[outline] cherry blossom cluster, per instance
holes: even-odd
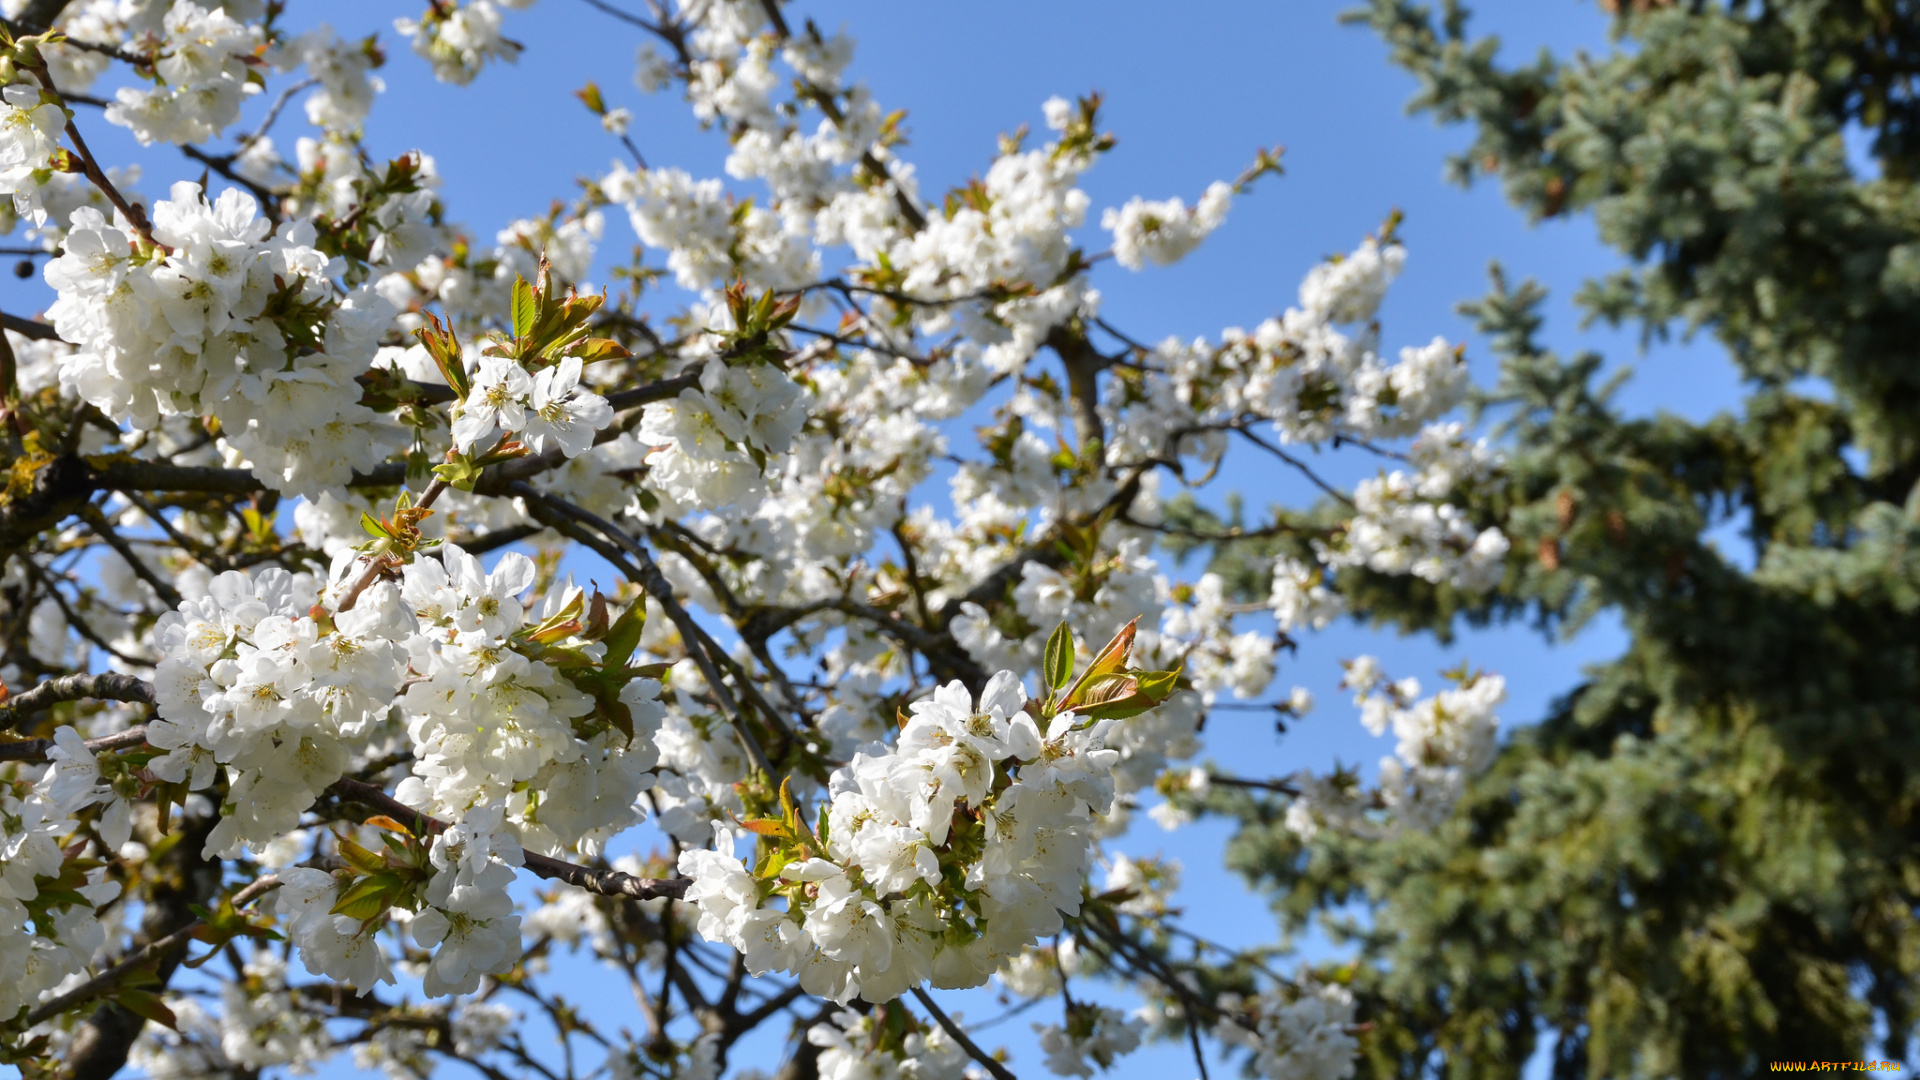
[[[44,223],[49,214],[41,190],[51,181],[58,140],[68,117],[55,96],[33,86],[13,83],[0,91],[0,129],[7,134],[0,142],[0,193],[11,194],[14,214],[37,224]]]
[[[898,1005],[874,1009],[865,1015],[849,1008],[834,1013],[828,1021],[813,1025],[806,1034],[809,1042],[819,1048],[818,1067],[820,1080],[962,1080],[970,1075],[969,1058],[940,1027],[916,1019]]]
[[[601,396],[580,389],[582,360],[571,356],[531,376],[523,365],[508,357],[484,357],[473,376],[473,386],[456,413],[452,431],[455,447],[465,454],[491,444],[495,437],[523,436],[536,452],[555,445],[568,457],[577,457],[591,447],[596,433],[612,419],[612,409]]]
[[[141,143],[192,143],[212,138],[237,119],[243,99],[260,91],[259,81],[249,78],[250,66],[265,38],[260,25],[237,20],[220,6],[203,7],[191,0],[177,0],[164,15],[161,40],[151,43],[157,58],[152,67],[152,89],[120,88],[104,114],[109,122],[129,128]]]
[[[345,773],[351,745],[369,737],[384,716],[405,675],[405,654],[401,642],[410,629],[396,589],[383,583],[368,592],[360,606],[324,629],[311,613],[319,598],[319,581],[272,567],[253,576],[230,570],[211,581],[206,595],[162,616],[153,629],[160,659],[154,678],[159,716],[148,728],[148,743],[164,753],[149,766],[156,778],[195,790],[208,789],[223,770],[229,786],[220,822],[206,842],[206,854],[232,857],[249,848],[257,850],[296,827],[318,793]]]
[[[327,1031],[322,1019],[299,1009],[289,963],[275,950],[260,947],[246,955],[242,978],[221,986],[217,1012],[186,996],[172,1002],[173,1026],[151,1025],[131,1049],[130,1063],[155,1080],[185,1080],[281,1067],[305,1071],[333,1059],[343,1047]],[[379,1068],[394,1080],[409,1080],[433,1069],[431,1050],[443,1021],[456,1053],[472,1057],[493,1048],[520,1017],[511,1009],[497,1003],[468,999],[446,1007],[417,1009],[410,1017],[414,1023],[387,1028],[351,1047],[354,1067],[365,1070]]]
[[[435,76],[442,81],[463,85],[471,82],[490,60],[515,60],[522,48],[501,34],[504,19],[500,8],[528,7],[532,0],[470,0],[465,4],[432,4],[419,19],[396,18],[394,26],[399,33],[410,36],[413,50],[432,65]]]
[[[1484,491],[1495,488],[1501,457],[1482,440],[1468,442],[1459,423],[1428,426],[1414,442],[1409,456],[1415,471],[1394,470],[1356,484],[1353,496],[1356,512],[1341,539],[1327,545],[1321,556],[1332,566],[1361,566],[1386,574],[1405,574],[1472,592],[1485,592],[1504,574],[1504,560],[1511,544],[1498,527],[1477,528],[1459,507],[1444,500],[1462,487],[1473,485]]]
[[[701,367],[700,387],[683,390],[675,400],[648,406],[638,433],[641,440],[655,448],[646,458],[665,512],[724,508],[761,488],[764,464],[769,458],[788,455],[807,414],[801,388],[784,372],[772,364],[732,365],[713,357]]]
[[[11,1016],[73,976],[83,973],[109,934],[96,911],[120,894],[120,883],[105,879],[106,865],[97,858],[77,859],[65,853],[79,830],[74,813],[104,798],[84,772],[83,768],[51,766],[38,784],[0,782],[0,1015]],[[125,840],[124,820],[110,814],[99,830],[101,836]],[[77,834],[84,849],[87,835]]]
[[[1116,752],[1106,747],[1106,733],[1123,721],[1083,719],[1070,710],[1054,713],[1043,731],[1029,713],[1026,690],[1011,672],[998,673],[976,700],[957,682],[941,687],[930,700],[917,701],[895,747],[870,746],[837,775],[817,832],[797,823],[761,827],[789,844],[769,849],[756,875],[736,860],[726,840],[719,850],[683,853],[679,868],[696,882],[687,897],[700,908],[700,933],[741,950],[751,971],[793,973],[810,992],[836,1000],[890,1001],[927,980],[944,987],[980,986],[1010,957],[1062,928],[1061,916],[1079,913],[1082,881],[1091,860],[1094,818],[1111,810]]]
[[[346,773],[352,746],[398,738],[411,747],[412,773],[395,794],[430,817],[452,823],[415,862],[416,878],[342,914],[359,877],[292,867],[275,902],[286,915],[307,968],[362,989],[391,978],[385,953],[373,936],[392,906],[412,905],[409,933],[435,956],[424,981],[428,994],[468,993],[483,974],[501,972],[519,955],[519,917],[507,892],[524,844],[546,852],[597,846],[640,819],[638,795],[650,785],[660,684],[614,671],[611,703],[598,701],[574,681],[585,667],[606,656],[606,646],[576,638],[587,601],[579,588],[561,590],[546,607],[527,611],[520,600],[535,578],[531,560],[511,552],[490,572],[455,545],[445,545],[439,559],[420,557],[405,566],[400,584],[379,582],[354,595],[346,578],[357,558],[344,553],[325,605],[321,581],[275,568],[250,576],[232,571],[212,579],[207,595],[161,617],[154,630],[162,659],[155,679],[159,717],[147,727],[147,742],[164,754],[147,764],[152,777],[190,791],[207,790],[223,772],[227,792],[206,843],[207,856],[239,857],[296,830],[320,793]],[[96,769],[91,752],[74,745],[71,760]]]
[[[1354,1037],[1355,1006],[1351,992],[1337,983],[1324,983],[1308,978],[1293,986],[1277,987],[1250,998],[1235,994],[1222,995],[1217,1004],[1223,1015],[1213,1032],[1224,1043],[1249,1050],[1252,1073],[1267,1080],[1347,1080],[1354,1075],[1358,1040]]]
[[[1082,1003],[1068,1005],[1065,1025],[1035,1024],[1047,1068],[1056,1075],[1092,1078],[1096,1070],[1105,1071],[1113,1067],[1117,1059],[1140,1048],[1144,1022],[1107,1007]]]
[[[1354,690],[1363,725],[1376,737],[1391,732],[1397,740],[1394,755],[1380,759],[1377,791],[1365,791],[1356,775],[1345,771],[1325,778],[1302,772],[1293,779],[1301,792],[1287,809],[1286,826],[1309,841],[1325,827],[1360,835],[1377,835],[1400,828],[1430,828],[1443,820],[1464,792],[1466,783],[1492,763],[1499,721],[1495,711],[1505,698],[1505,679],[1462,667],[1445,674],[1453,686],[1423,699],[1419,679],[1390,680],[1374,657],[1362,656],[1347,663],[1345,685]]]
[[[410,681],[400,702],[415,755],[414,775],[395,791],[399,799],[442,818],[471,819],[477,808],[502,806],[520,841],[541,851],[559,851],[585,843],[596,851],[606,838],[640,821],[638,795],[650,786],[657,753],[654,736],[664,715],[659,681],[623,675],[610,703],[598,700],[568,677],[584,660],[606,662],[608,653],[595,642],[574,640],[588,601],[577,586],[551,595],[547,604],[527,612],[518,599],[534,582],[534,565],[523,555],[507,554],[490,574],[475,559],[448,543],[443,560],[419,559],[407,566],[400,592],[404,606],[416,619],[417,632],[406,641]]]
[[[1148,261],[1162,266],[1176,263],[1197,248],[1205,237],[1224,222],[1232,198],[1232,187],[1223,181],[1211,185],[1195,207],[1189,210],[1179,198],[1158,202],[1134,198],[1118,210],[1108,209],[1103,215],[1102,226],[1114,233],[1113,256],[1123,266],[1133,270],[1142,270]]]
[[[403,431],[362,404],[355,376],[366,369],[392,312],[384,300],[366,288],[342,295],[329,279],[340,268],[314,247],[315,229],[304,221],[275,230],[249,195],[230,188],[210,203],[195,183],[174,184],[170,199],[154,203],[150,244],[119,214],[111,221],[91,206],[75,210],[63,254],[46,266],[46,279],[60,294],[48,315],[63,339],[79,347],[62,360],[61,381],[115,421],[150,429],[165,415],[212,415],[261,481],[288,493],[310,494],[346,485],[355,470],[367,470],[406,441]]]

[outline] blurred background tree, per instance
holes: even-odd
[[[1495,39],[1472,34],[1466,7],[1378,0],[1348,17],[1371,25],[1422,87],[1410,106],[1474,134],[1449,171],[1461,183],[1494,176],[1531,221],[1586,214],[1630,268],[1587,284],[1578,299],[1589,319],[1639,328],[1647,340],[1703,333],[1723,345],[1746,381],[1741,407],[1698,424],[1667,414],[1633,420],[1614,407],[1599,355],[1560,356],[1539,344],[1543,290],[1493,271],[1489,295],[1464,307],[1495,340],[1503,376],[1482,404],[1507,439],[1516,480],[1498,511],[1531,561],[1486,600],[1350,574],[1341,584],[1359,617],[1407,631],[1520,619],[1558,636],[1611,609],[1632,635],[1624,656],[1590,669],[1537,726],[1520,729],[1445,828],[1370,842],[1325,832],[1308,845],[1284,827],[1285,799],[1237,789],[1213,794],[1209,808],[1239,819],[1230,859],[1299,929],[1322,915],[1357,952],[1355,977],[1375,1020],[1362,1075],[1503,1077],[1546,1059],[1554,1077],[1750,1077],[1774,1060],[1904,1058],[1920,1009],[1920,822],[1920,551],[1920,99],[1920,5],[1903,0],[1607,1],[1616,34],[1609,54],[1501,65]],[[1215,566],[1258,593],[1245,546],[1211,552]]]

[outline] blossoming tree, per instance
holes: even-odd
[[[1384,583],[1442,599],[1484,593],[1506,573],[1505,534],[1461,507],[1498,505],[1502,460],[1449,417],[1468,390],[1461,351],[1444,341],[1387,350],[1374,314],[1405,256],[1392,226],[1304,275],[1296,304],[1252,330],[1146,345],[1101,307],[1097,277],[1174,263],[1205,240],[1278,153],[1184,201],[1134,199],[1091,222],[1078,180],[1111,146],[1094,97],[1044,102],[1045,137],[1012,134],[967,187],[923,192],[892,114],[848,76],[854,47],[773,0],[702,0],[608,12],[641,40],[639,85],[678,92],[730,145],[725,181],[650,162],[596,86],[579,93],[626,154],[578,197],[480,242],[452,221],[430,156],[372,159],[361,131],[382,90],[378,39],[290,31],[258,0],[36,0],[8,5],[0,150],[7,227],[43,253],[50,308],[4,315],[0,616],[0,1054],[31,1072],[104,1078],[131,1061],[157,1076],[246,1075],[344,1052],[405,1077],[457,1060],[497,1076],[713,1077],[742,1064],[797,1077],[1013,1075],[939,1005],[940,991],[987,984],[1056,1004],[1039,1035],[1051,1073],[1090,1076],[1151,1038],[1215,1041],[1265,1077],[1347,1077],[1367,1026],[1337,971],[1286,971],[1198,936],[1168,910],[1172,868],[1102,852],[1142,806],[1174,828],[1213,784],[1284,792],[1293,832],[1377,835],[1435,822],[1491,754],[1501,679],[1463,672],[1433,697],[1362,657],[1346,673],[1368,727],[1399,739],[1371,788],[1352,775],[1243,778],[1193,764],[1215,701],[1266,693],[1279,647],[1342,614],[1347,594]],[[441,80],[465,84],[517,53],[504,3],[439,1],[395,27]],[[1231,452],[1307,475],[1326,497],[1229,524],[1197,501]],[[633,1028],[603,1031],[574,1011],[553,970],[601,962],[633,987]],[[152,198],[86,142],[104,124],[181,152],[180,179]],[[1162,549],[1195,544],[1259,551],[1257,583],[1180,579]],[[642,243],[612,292],[588,289],[608,212],[619,210]],[[1377,476],[1342,491],[1312,472],[1303,449],[1377,456]],[[517,1035],[515,1008],[544,1013],[560,1032],[564,1060],[545,1061]],[[732,1062],[738,1040],[767,1024],[793,1035],[780,1060]],[[1146,1006],[1133,1015],[1074,997],[1077,980],[1130,985]],[[243,132],[241,109],[256,94],[272,104]],[[668,312],[665,277],[691,300]]]

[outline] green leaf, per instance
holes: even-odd
[[[604,640],[606,646],[603,667],[609,670],[624,668],[636,649],[644,629],[645,617],[645,600],[637,598],[611,625]]]
[[[755,877],[761,880],[772,880],[777,879],[782,870],[794,861],[785,850],[769,846],[765,849],[767,853],[762,867],[756,872]]]
[[[148,991],[135,989],[122,989],[114,996],[117,1003],[131,1012],[145,1019],[162,1025],[171,1030],[177,1030],[177,1019],[171,1009],[156,995]]]
[[[337,838],[337,842],[342,859],[355,869],[368,874],[378,873],[386,869],[386,863],[382,856],[346,838]]]
[[[455,459],[436,466],[432,470],[434,474],[456,489],[464,491],[471,491],[484,467],[476,463],[465,455],[459,455]]]
[[[364,510],[360,517],[360,524],[364,531],[374,537],[382,539],[392,539],[391,533],[376,519]]]
[[[538,305],[531,285],[523,278],[517,277],[513,288],[511,306],[513,330],[515,338],[524,338],[532,332],[538,317]]]
[[[332,913],[363,921],[381,916],[392,907],[391,897],[401,883],[391,873],[371,874],[357,882],[342,894],[331,909]]]
[[[1164,702],[1176,690],[1180,672],[1175,671],[1155,671],[1141,672],[1138,676],[1139,692],[1157,703]]]
[[[1043,672],[1049,689],[1057,691],[1071,683],[1074,657],[1074,643],[1073,636],[1066,623],[1062,622],[1050,636],[1045,648]]]

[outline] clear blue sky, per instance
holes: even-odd
[[[1195,198],[1211,180],[1236,176],[1259,146],[1286,145],[1286,176],[1264,179],[1200,251],[1175,268],[1132,275],[1108,263],[1097,272],[1107,317],[1136,337],[1217,335],[1223,326],[1251,326],[1291,304],[1301,274],[1324,254],[1346,251],[1397,207],[1411,259],[1383,314],[1387,346],[1423,343],[1436,334],[1466,341],[1479,378],[1491,377],[1492,361],[1452,305],[1484,291],[1488,261],[1501,259],[1513,278],[1538,277],[1554,291],[1546,340],[1565,351],[1593,347],[1638,370],[1622,401],[1629,409],[1703,416],[1730,405],[1738,389],[1731,367],[1711,346],[1666,346],[1642,356],[1633,336],[1580,329],[1569,298],[1579,282],[1618,266],[1585,219],[1529,228],[1490,184],[1463,192],[1441,180],[1441,160],[1467,138],[1402,112],[1413,81],[1387,63],[1385,47],[1365,29],[1337,25],[1338,1],[1164,3],[978,0],[970,4],[850,1],[796,4],[788,18],[850,29],[860,44],[851,76],[867,83],[884,108],[904,108],[923,192],[938,192],[987,168],[997,133],[1040,121],[1041,101],[1101,89],[1118,147],[1086,180],[1094,211],[1135,196]],[[590,77],[637,116],[631,134],[651,163],[722,176],[723,137],[699,129],[677,96],[642,96],[630,83],[638,32],[574,0],[550,0],[507,16],[506,33],[528,47],[518,65],[491,67],[469,88],[438,85],[389,25],[412,6],[362,0],[293,0],[287,20],[296,27],[324,21],[355,38],[379,28],[390,58],[368,136],[377,155],[418,147],[438,159],[450,214],[485,243],[499,226],[574,193],[574,178],[603,171],[620,151],[570,94]],[[1463,634],[1453,648],[1341,626],[1310,640],[1283,666],[1275,690],[1305,684],[1321,705],[1282,742],[1258,713],[1220,713],[1209,723],[1210,753],[1250,776],[1376,759],[1392,747],[1365,734],[1337,687],[1339,658],[1373,651],[1393,673],[1426,679],[1463,657],[1509,678],[1508,726],[1530,722],[1578,679],[1580,664],[1617,654],[1624,639],[1607,623],[1554,647],[1522,628]],[[1218,867],[1225,829],[1205,825],[1169,835],[1145,820],[1119,847],[1183,860],[1187,917],[1212,936],[1237,944],[1270,941],[1276,931],[1263,901]],[[1606,48],[1604,14],[1576,0],[1482,0],[1475,26],[1501,34],[1508,58]],[[95,117],[81,116],[103,158],[148,162],[142,191],[157,197],[172,179],[199,175],[165,150],[142,152]],[[624,987],[582,972],[579,993],[610,1026],[637,1025]],[[1308,493],[1267,473],[1245,470],[1225,476],[1252,504],[1303,500]],[[1125,1059],[1123,1076],[1192,1075],[1185,1047],[1168,1045]],[[987,1033],[1010,1046],[1023,1077],[1045,1076],[1024,1016]],[[45,305],[45,288],[6,279],[0,305],[16,311]],[[604,249],[618,255],[635,242],[623,215],[610,214]],[[953,995],[975,1019],[998,1011],[990,994]],[[286,152],[302,125],[294,110],[279,132]],[[736,1062],[773,1066],[742,1051]]]

